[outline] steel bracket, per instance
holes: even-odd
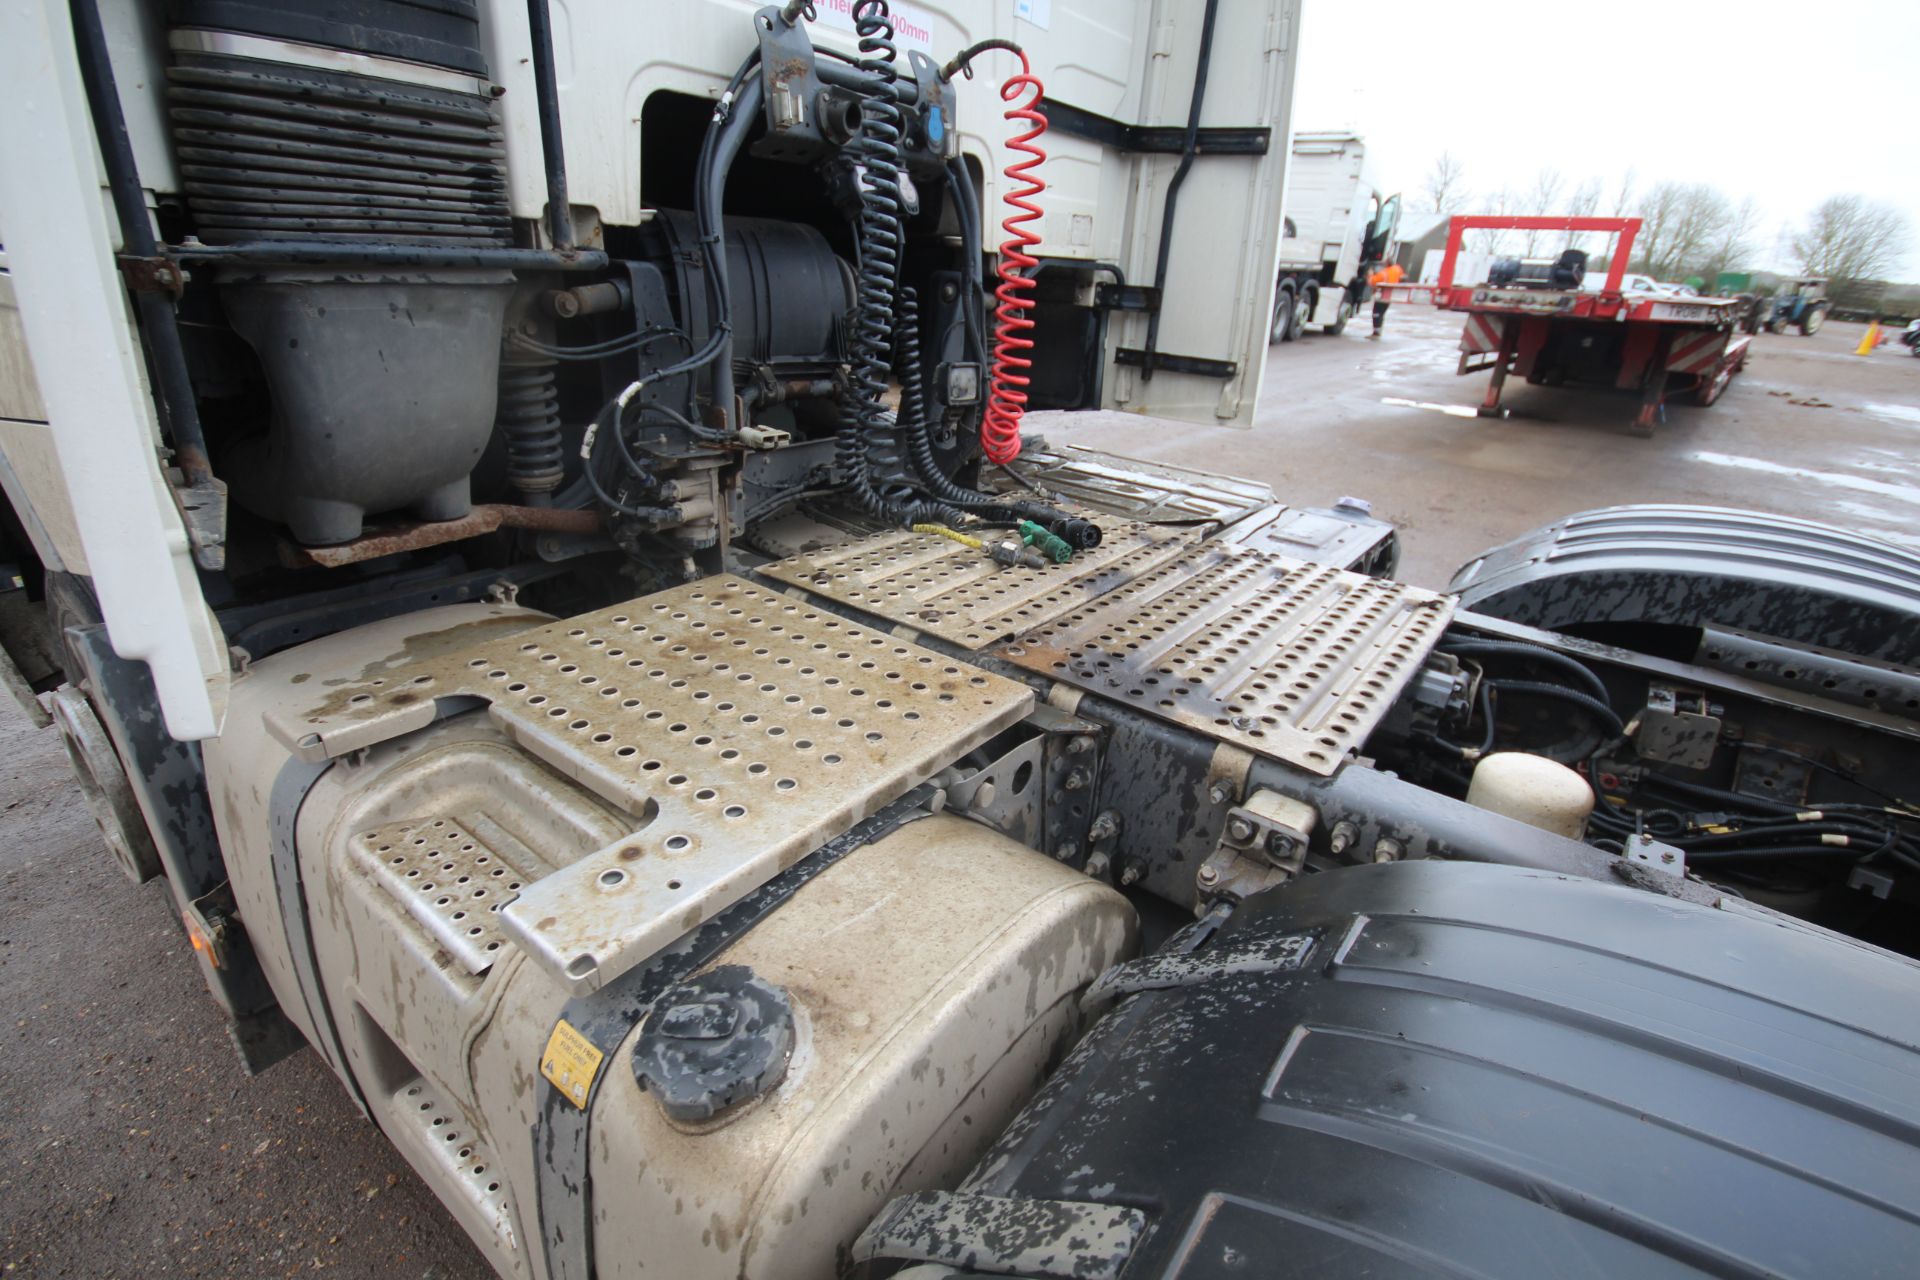
[[[1263,787],[1253,792],[1243,803],[1228,810],[1216,848],[1197,870],[1196,879],[1202,902],[1223,898],[1236,901],[1289,880],[1301,871],[1318,814],[1311,805]]]
[[[163,294],[177,300],[183,295],[188,275],[175,260],[164,256],[144,257],[122,253],[115,259],[130,292]]]

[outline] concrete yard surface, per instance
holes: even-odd
[[[0,1005],[7,1015],[0,1064],[0,1267],[8,1277],[287,1277],[320,1273],[415,1280],[473,1280],[491,1274],[457,1228],[309,1051],[251,1080],[242,1074],[160,884],[129,885],[102,850],[53,729],[34,730],[8,700],[0,698]],[[1475,553],[1577,509],[1644,501],[1734,505],[1839,523],[1908,547],[1920,547],[1920,492],[1911,475],[1920,443],[1920,362],[1894,344],[1865,359],[1852,354],[1863,327],[1833,323],[1817,336],[1760,336],[1750,367],[1712,409],[1676,407],[1651,441],[1628,434],[1632,397],[1509,385],[1506,422],[1472,417],[1487,375],[1454,376],[1459,318],[1408,305],[1392,311],[1383,340],[1367,340],[1365,316],[1342,338],[1317,335],[1270,350],[1257,425],[1250,431],[1168,424],[1120,414],[1037,415],[1033,427],[1051,439],[1266,480],[1288,501],[1319,506],[1351,493],[1402,528],[1405,578],[1435,588]]]
[[[1269,350],[1257,419],[1252,430],[1172,424],[1120,413],[1031,415],[1030,423],[1050,441],[1236,474],[1267,482],[1289,503],[1326,506],[1342,495],[1360,496],[1402,531],[1402,577],[1420,586],[1444,587],[1453,571],[1474,555],[1576,510],[1634,502],[1694,503],[1743,507],[1834,523],[1920,550],[1920,487],[1912,466],[1920,451],[1920,361],[1891,339],[1869,358],[1853,355],[1866,326],[1834,322],[1812,336],[1759,334],[1748,367],[1711,408],[1670,399],[1664,423],[1649,440],[1628,433],[1638,401],[1631,393],[1537,387],[1509,378],[1504,421],[1474,417],[1490,374],[1455,375],[1462,316],[1419,304],[1392,307],[1382,340],[1369,340],[1364,314],[1339,338],[1317,333]]]

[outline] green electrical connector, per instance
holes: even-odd
[[[1072,546],[1043,527],[1031,521],[1021,520],[1017,526],[1025,542],[1036,547],[1055,563],[1067,563],[1075,553]]]

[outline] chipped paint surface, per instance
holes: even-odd
[[[1146,1215],[1138,1209],[1094,1203],[1014,1198],[941,1191],[923,1191],[895,1199],[855,1247],[856,1261],[876,1259],[940,1263],[957,1267],[984,1266],[995,1272],[1070,1280],[1117,1280],[1147,1224]]]
[[[1821,523],[1703,506],[1642,505],[1583,512],[1497,548],[1462,569],[1453,582],[1464,608],[1551,631],[1598,622],[1650,621],[1672,626],[1715,625],[1903,666],[1920,665],[1920,636],[1911,623],[1920,613],[1920,554]],[[1920,490],[1849,476],[1860,485],[1877,485],[1920,502]]]

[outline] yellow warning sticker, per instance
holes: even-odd
[[[584,1110],[590,1089],[604,1058],[604,1053],[570,1024],[563,1019],[558,1021],[544,1049],[541,1060],[541,1073],[574,1105]]]

